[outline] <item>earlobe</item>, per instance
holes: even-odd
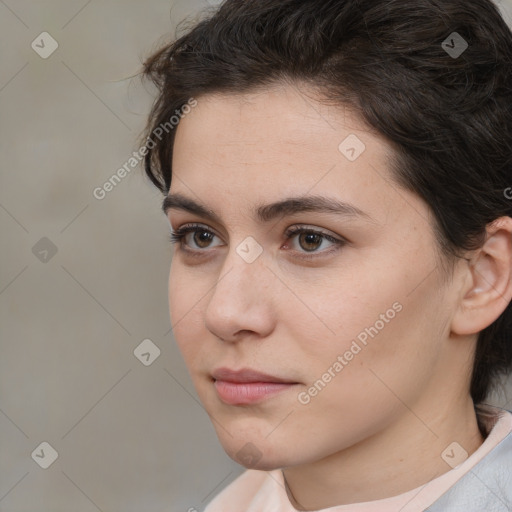
[[[512,217],[502,217],[489,224],[487,231],[486,241],[482,247],[474,252],[473,257],[466,262],[467,282],[462,290],[460,302],[452,321],[452,332],[459,335],[466,335],[478,333],[493,323],[505,309],[511,300],[512,296]]]

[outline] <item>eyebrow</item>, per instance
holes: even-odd
[[[253,209],[253,216],[261,222],[269,222],[280,216],[289,216],[303,212],[332,213],[346,217],[362,217],[368,220],[375,222],[373,218],[365,212],[355,206],[340,200],[333,198],[321,196],[299,196],[295,197],[289,197],[273,203],[258,205]],[[163,200],[162,209],[167,216],[169,209],[179,209],[208,219],[217,223],[222,224],[221,218],[212,210],[200,203],[179,193],[167,195]]]

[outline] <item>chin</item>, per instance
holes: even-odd
[[[281,456],[277,455],[271,456],[267,454],[265,449],[261,450],[249,441],[238,450],[229,449],[229,451],[225,449],[229,457],[239,464],[247,469],[250,469],[264,471],[272,471],[290,465],[290,462],[284,454]]]
[[[225,431],[221,432],[222,428],[218,428],[217,435],[222,446],[229,457],[242,466],[248,469],[252,469],[264,471],[270,471],[295,464],[290,457],[290,453],[293,453],[293,447],[279,442],[276,446],[268,439],[263,435],[259,435],[253,432],[249,433],[240,429],[233,432],[233,437],[230,437]]]

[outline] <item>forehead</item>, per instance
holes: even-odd
[[[250,208],[253,212],[256,204],[275,202],[283,198],[310,195],[335,196],[341,200],[353,204],[376,218],[371,212],[391,207],[396,193],[391,190],[388,159],[392,155],[391,148],[382,136],[370,130],[356,113],[341,106],[328,106],[315,99],[312,92],[287,85],[283,85],[242,95],[215,94],[199,97],[197,106],[181,120],[178,126],[173,151],[171,193],[179,193],[196,199],[216,210],[237,210]]]
[[[286,145],[293,146],[296,151],[305,146],[313,148],[318,146],[318,137],[325,138],[326,132],[330,132],[334,143],[339,139],[345,129],[357,131],[366,138],[373,138],[383,144],[385,140],[367,125],[358,114],[344,105],[327,105],[312,89],[302,85],[294,85],[278,83],[256,91],[240,94],[215,93],[201,96],[192,112],[181,120],[176,133],[176,145],[189,136],[194,140],[187,140],[187,144],[202,146],[210,141],[214,134],[216,146],[234,147],[238,145],[275,145],[281,148]]]

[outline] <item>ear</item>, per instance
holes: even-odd
[[[468,260],[464,269],[466,279],[462,291],[460,303],[452,320],[452,332],[461,335],[475,334],[492,324],[503,312],[512,298],[512,217],[501,217],[488,225],[486,229],[487,234],[485,243],[481,248],[473,252],[473,256]]]

